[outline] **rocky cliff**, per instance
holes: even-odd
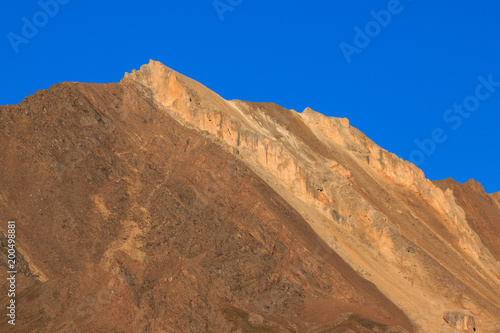
[[[225,100],[211,90],[153,60],[138,71],[126,74],[120,83],[103,85],[72,83],[59,84],[25,99],[20,105],[0,107],[0,159],[1,172],[0,212],[18,221],[18,249],[24,267],[19,277],[19,323],[24,329],[54,331],[115,330],[119,331],[308,332],[454,332],[442,317],[450,311],[461,308],[471,313],[480,332],[500,331],[500,297],[499,228],[500,204],[495,196],[486,194],[479,183],[461,185],[452,181],[430,182],[417,167],[384,150],[348,123],[348,119],[327,117],[308,108],[301,113],[272,104]]]

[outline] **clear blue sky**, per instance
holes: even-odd
[[[473,178],[482,183],[488,193],[500,191],[500,150],[500,66],[500,1],[418,0],[365,1],[343,0],[305,1],[221,0],[216,2],[212,0],[104,1],[59,0],[57,9],[52,1],[4,1],[0,15],[0,51],[2,66],[0,85],[0,104],[16,104],[28,95],[62,81],[118,82],[124,74],[154,59],[204,84],[227,99],[276,102],[284,107],[302,111],[306,106],[330,116],[345,117],[379,145],[405,159],[415,161],[430,179],[453,178],[460,182]]]

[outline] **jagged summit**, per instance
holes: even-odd
[[[118,84],[64,83],[29,97],[18,105],[0,107],[0,184],[0,214],[18,218],[20,296],[30,298],[20,310],[22,330],[154,331],[159,332],[216,331],[320,332],[337,331],[372,332],[455,332],[442,318],[448,314],[472,314],[479,332],[500,331],[500,279],[498,218],[500,214],[499,194],[487,195],[475,180],[462,184],[449,180],[431,183],[417,167],[384,150],[342,118],[327,117],[308,108],[300,113],[273,104],[226,100],[203,85],[152,60],[138,71],[128,72]],[[5,244],[6,231],[0,227],[0,243]],[[6,269],[1,269],[0,278],[6,278]]]
[[[163,63],[150,59],[149,63],[142,65],[139,70],[132,70],[130,73],[126,72],[122,80],[127,80],[127,79],[139,82],[144,84],[147,83],[152,85],[151,88],[156,83],[162,79],[167,79],[171,76],[174,76],[182,82],[186,86],[201,86],[208,90],[208,89],[201,84],[164,65]]]

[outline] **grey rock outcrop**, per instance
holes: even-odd
[[[473,314],[465,310],[453,310],[455,311],[450,311],[445,314],[443,318],[445,321],[453,327],[464,332],[476,332],[475,326],[475,322]]]

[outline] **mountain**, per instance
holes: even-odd
[[[448,313],[470,313],[479,332],[500,332],[499,195],[487,195],[478,182],[459,184],[451,180],[430,182],[418,168],[379,147],[344,118],[329,118],[308,108],[301,113],[273,104],[226,100],[199,83],[176,72],[153,60],[114,84],[60,83],[26,98],[20,105],[0,106],[0,213],[6,221],[0,226],[1,278],[6,281],[8,246],[7,219],[16,220],[16,328],[21,332],[374,332],[454,332]],[[0,327],[12,329],[7,316],[2,316]],[[1,293],[0,304],[9,304],[7,293]]]

